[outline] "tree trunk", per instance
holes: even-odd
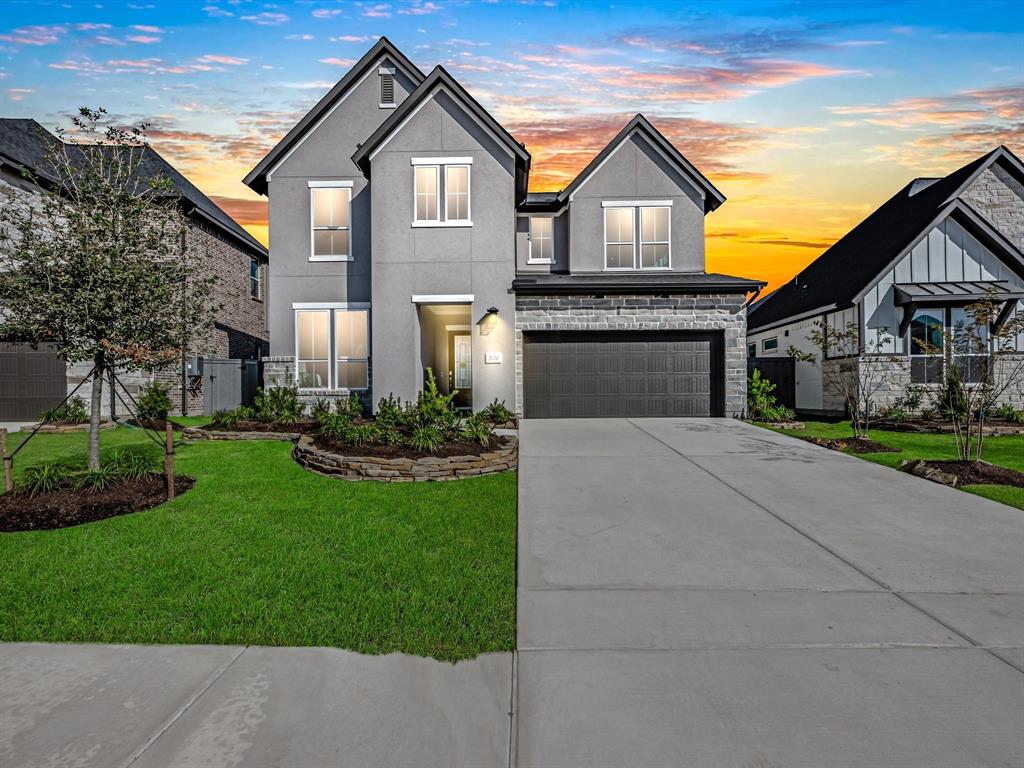
[[[97,471],[100,467],[100,429],[102,396],[104,373],[104,361],[102,356],[97,356],[94,361],[95,366],[92,378],[90,421],[88,457],[88,466],[91,471]]]

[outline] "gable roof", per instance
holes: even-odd
[[[347,92],[349,88],[360,80],[368,69],[384,56],[390,58],[418,85],[425,79],[422,71],[385,37],[381,37],[353,66],[335,85],[278,143],[244,178],[244,183],[258,193],[266,195],[267,189],[267,174],[274,165],[304,137],[307,132],[321,120]]]
[[[965,189],[987,168],[996,162],[1006,163],[1024,178],[1024,165],[1005,147],[1001,146],[940,179],[917,179],[909,183],[817,258],[794,278],[751,307],[747,327],[752,331],[824,308],[845,307],[852,303],[875,278],[909,249],[935,225],[950,215],[955,214],[965,219],[986,237],[996,251],[1020,259],[1021,253],[995,229],[960,199]]]
[[[167,178],[175,194],[190,205],[193,213],[197,213],[235,241],[262,256],[267,257],[267,250],[231,217],[211,200],[161,156],[156,150],[147,145],[140,161],[137,172],[143,180],[162,176]],[[58,179],[47,167],[49,151],[61,140],[49,132],[35,120],[0,118],[0,162],[20,173],[22,169],[29,171],[41,182],[56,184]]]
[[[516,202],[523,200],[526,195],[531,157],[523,144],[519,142],[499,123],[441,66],[437,65],[426,78],[352,155],[352,159],[368,177],[370,170],[370,159],[375,150],[389,138],[421,104],[439,88],[444,88],[476,119],[501,141],[508,148],[515,159],[515,174]]]
[[[642,114],[637,113],[593,159],[558,196],[559,203],[566,203],[575,192],[608,158],[625,141],[636,131],[642,133],[671,160],[682,173],[694,183],[696,187],[704,193],[704,208],[705,214],[717,209],[725,200],[725,196],[678,151]]]

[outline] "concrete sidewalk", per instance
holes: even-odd
[[[521,429],[516,754],[517,766],[672,766],[973,768],[1024,764],[1024,512],[731,420],[623,420],[525,421]]]
[[[86,768],[228,768],[238,766],[293,768],[404,766],[410,768],[462,766],[508,766],[512,654],[491,654],[456,665],[402,655],[368,656],[332,649],[207,646],[133,646],[42,644],[7,644],[0,646],[0,766],[15,768],[65,767]]]

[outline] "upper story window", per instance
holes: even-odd
[[[636,269],[669,269],[671,265],[671,242],[670,227],[671,201],[653,201],[649,203],[637,201],[623,202],[603,202],[605,221],[605,268],[611,270]]]
[[[262,299],[262,273],[259,261],[255,258],[250,258],[249,280],[250,286],[250,294],[253,299]]]
[[[309,182],[311,198],[312,238],[311,261],[342,261],[351,259],[351,182]]]
[[[471,226],[471,178],[472,158],[412,158],[414,176],[414,211],[413,226]]]
[[[529,218],[529,244],[528,263],[553,263],[553,217],[547,216],[534,216]]]

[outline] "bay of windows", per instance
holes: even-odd
[[[296,378],[298,386],[305,389],[368,389],[369,342],[368,309],[301,309],[296,311]]]
[[[604,208],[605,222],[605,268],[611,270],[634,269],[669,269],[671,265],[670,207],[664,206],[608,206]]]

